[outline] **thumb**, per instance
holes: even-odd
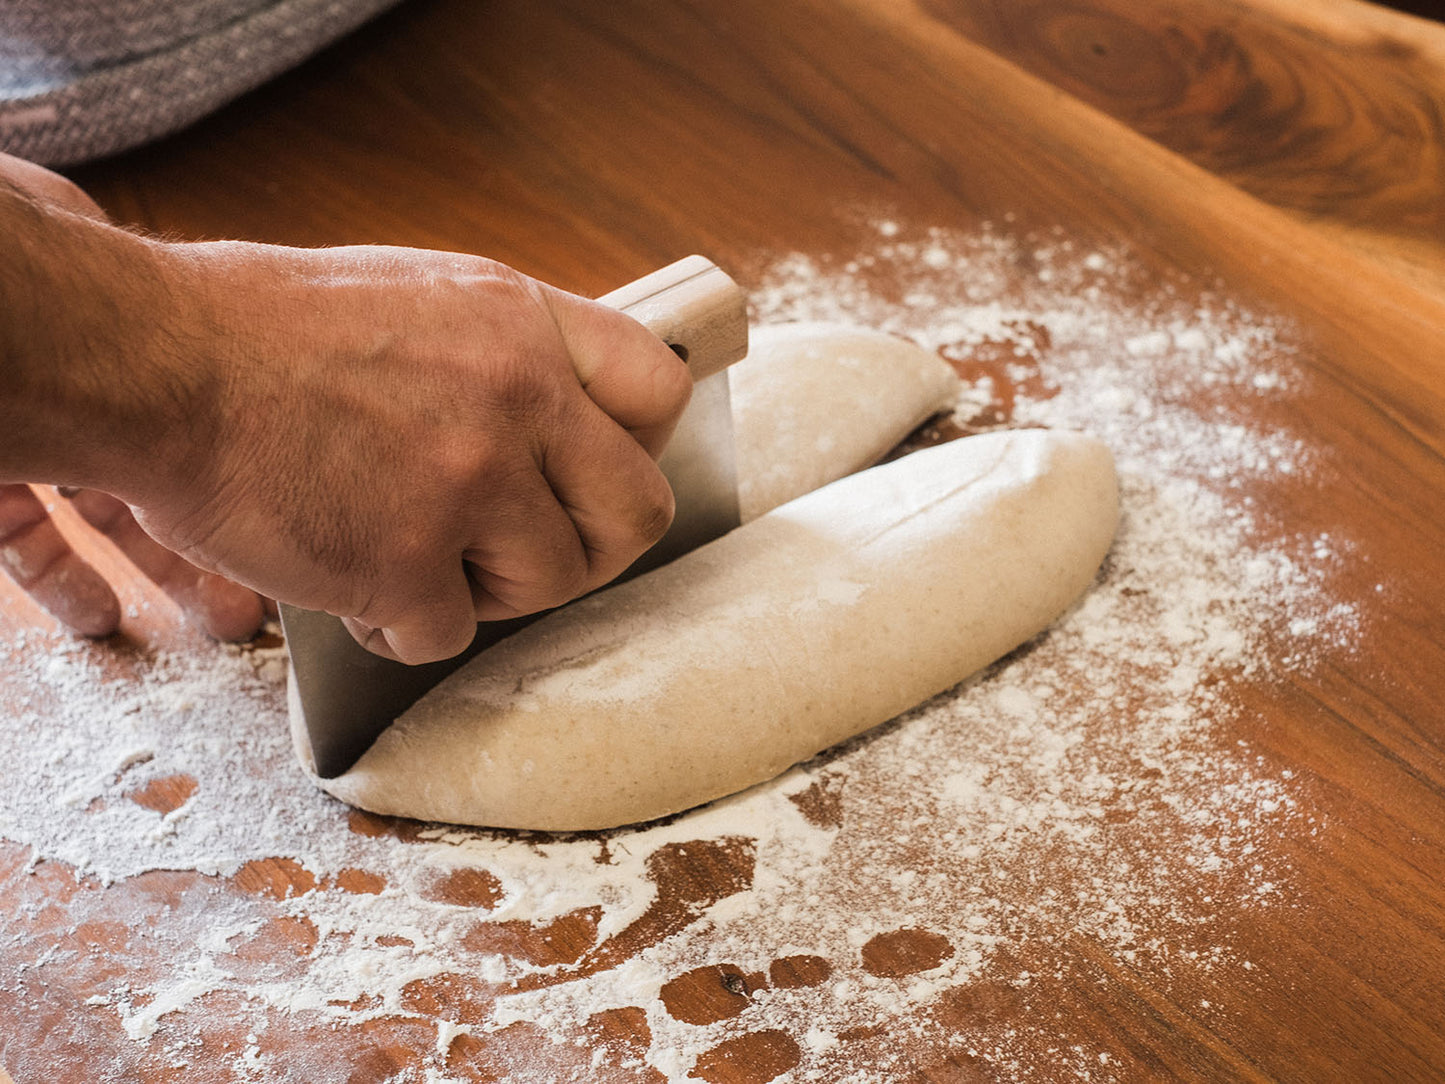
[[[692,393],[692,381],[686,366],[670,348],[636,320],[608,306],[548,287],[545,294],[581,385],[593,402],[628,432],[655,458],[660,455]]]

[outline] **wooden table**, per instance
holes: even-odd
[[[1162,1079],[1423,1080],[1445,1077],[1445,301],[1445,30],[1351,0],[1177,0],[1146,6],[1119,0],[855,0],[728,3],[412,0],[306,65],[172,140],[75,174],[114,216],[154,230],[305,245],[380,242],[484,252],[566,288],[595,295],[692,250],[709,255],[754,289],[777,281],[777,261],[795,253],[903,311],[898,262],[845,270],[886,237],[989,236],[1018,257],[992,265],[1000,295],[1028,298],[1044,244],[1127,255],[1114,305],[1235,306],[1268,315],[1302,366],[1289,395],[1232,398],[1218,422],[1267,427],[1322,452],[1291,478],[1245,481],[1228,500],[1266,499],[1275,535],[1348,543],[1329,590],[1349,603],[1357,636],[1324,645],[1309,666],[1285,666],[1286,632],[1264,632],[1267,680],[1237,670],[1207,676],[1232,707],[1194,735],[1196,763],[1242,764],[1292,811],[1264,832],[1254,873],[1243,849],[1226,850],[1225,885],[1278,888],[1287,904],[1267,907],[1227,891],[1202,903],[1183,880],[1133,916],[1137,953],[1094,925],[992,941],[965,967],[968,943],[947,923],[859,929],[850,954],[768,940],[770,915],[750,919],[771,958],[731,956],[728,909],[783,874],[725,810],[644,833],[614,832],[581,842],[653,895],[620,931],[607,926],[612,899],[577,899],[569,908],[517,906],[487,861],[460,861],[428,890],[464,928],[465,966],[427,971],[381,1010],[363,994],[321,1008],[286,1003],[356,931],[311,920],[344,895],[360,923],[418,889],[368,868],[312,868],[291,855],[263,856],[223,875],[159,868],[105,885],[19,843],[0,843],[0,1058],[19,1084],[43,1081],[808,1080]],[[849,767],[824,757],[784,796],[813,829],[850,841],[829,857],[881,892],[954,858],[928,823],[902,824],[893,850],[847,835]],[[195,656],[212,650],[141,584],[125,581],[136,611],[108,666],[123,674],[157,646]],[[165,1012],[148,1000],[217,928],[250,931],[209,954],[242,977]],[[316,796],[312,830],[393,848],[440,846],[436,830],[356,813]],[[1039,392],[995,343],[974,341],[951,357],[965,375],[994,379],[992,407]],[[39,633],[28,646],[9,643],[0,697],[18,716],[36,686],[34,656],[63,641]],[[186,804],[196,783],[182,773],[112,792],[161,816]],[[1121,798],[1101,802],[1097,817],[1120,845],[1150,855],[1147,823]],[[513,1021],[500,1008],[523,989],[562,991],[548,1011]],[[373,938],[394,968],[422,950],[414,930]],[[0,618],[5,633],[45,621],[10,591]],[[1187,920],[1223,947],[1211,965],[1180,932]],[[1049,891],[1048,857],[1008,869]],[[896,990],[896,1009],[849,1021],[839,1004],[881,1005]],[[236,710],[280,718],[276,688]],[[1160,771],[1140,762],[1131,782],[1147,790]],[[1193,827],[1204,838],[1241,830],[1221,822]],[[955,884],[960,915],[975,899],[965,878]],[[855,921],[841,894],[830,927]],[[1086,891],[1106,900],[1112,865]],[[43,742],[46,708],[25,724]],[[567,1019],[567,997],[597,1011]],[[0,768],[12,792],[34,782]],[[666,973],[625,982],[654,960]]]

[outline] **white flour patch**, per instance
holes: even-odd
[[[1329,588],[1350,540],[1338,531],[1303,539],[1281,536],[1254,492],[1308,470],[1319,453],[1300,434],[1241,422],[1240,398],[1288,396],[1307,379],[1286,331],[1217,297],[1178,299],[1164,284],[1128,302],[1129,253],[1077,250],[1061,237],[1031,244],[1000,234],[912,233],[890,220],[873,249],[835,267],[796,257],[778,261],[752,296],[758,320],[846,320],[904,335],[958,363],[966,377],[953,420],[962,429],[1036,425],[1092,431],[1115,450],[1124,510],[1118,541],[1094,589],[1041,639],[961,687],[771,783],[662,825],[577,839],[425,828],[408,837],[348,831],[346,810],[310,786],[291,760],[278,649],[200,651],[113,659],[106,648],[35,632],[3,647],[31,694],[17,715],[1,721],[13,784],[0,792],[0,836],[31,849],[33,866],[59,861],[104,884],[167,869],[227,877],[266,857],[293,859],[303,889],[255,904],[206,903],[204,938],[181,913],[150,919],[165,968],[104,986],[89,1003],[113,1011],[130,1039],[182,1059],[215,1018],[250,1039],[220,1059],[235,1079],[281,1079],[287,1057],[265,1040],[288,1017],[345,1026],[387,1018],[436,1020],[435,1041],[395,1080],[448,1081],[448,1051],[518,1024],[555,1040],[533,1073],[513,1065],[509,1080],[587,1079],[598,1066],[575,1050],[597,1013],[633,1007],[645,1012],[651,1046],[597,1055],[608,1067],[650,1066],[681,1082],[708,1052],[764,1031],[795,1067],[779,1080],[879,1079],[903,1052],[958,1044],[998,1074],[1117,1078],[1121,1051],[1083,1046],[1060,1052],[1049,1024],[949,1012],[950,999],[984,982],[1028,1004],[1066,980],[1081,939],[1165,984],[1177,973],[1251,968],[1230,942],[1231,915],[1291,903],[1291,873],[1271,841],[1317,828],[1298,781],[1226,736],[1242,716],[1236,689],[1350,648],[1360,617]],[[596,923],[593,949],[570,961],[477,947],[468,940],[510,924],[578,920]],[[655,863],[696,859],[706,843],[752,872],[720,897],[670,903]],[[713,964],[742,975],[737,1011],[702,1023],[674,1017],[666,984]],[[310,947],[284,969],[248,966],[243,948],[281,919],[304,930]],[[0,942],[37,977],[69,963],[45,957],[22,914],[7,919]],[[471,984],[473,1013],[426,1009],[417,992],[455,975]],[[148,786],[184,775],[195,790],[168,814],[134,800]],[[449,903],[435,886],[474,870],[485,876],[488,906]],[[673,922],[613,959],[606,954],[661,914]],[[375,878],[367,891],[337,890],[348,870]],[[851,585],[836,584],[827,601],[846,601]],[[783,959],[810,973],[789,981]],[[869,282],[900,284],[884,297]]]

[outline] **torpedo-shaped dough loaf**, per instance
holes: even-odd
[[[740,501],[743,522],[827,483],[875,463],[923,421],[952,405],[958,395],[959,380],[942,359],[913,343],[872,329],[833,323],[808,323],[762,325],[751,331],[749,355],[730,369]]]
[[[555,830],[604,828],[659,817],[747,788],[948,688],[1042,630],[1085,589],[1110,544],[1116,523],[1116,481],[1110,452],[1095,439],[1074,433],[1028,430],[982,435],[931,448],[851,476],[796,499],[658,570],[569,605],[470,661],[399,718],[349,772],[319,784],[345,801],[376,812],[476,825]]]

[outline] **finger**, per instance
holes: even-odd
[[[544,468],[549,484],[582,541],[588,565],[586,591],[613,580],[665,533],[675,513],[674,497],[665,477],[647,453],[610,419],[588,404],[574,427],[574,435],[547,448]]]
[[[692,382],[686,366],[672,350],[637,321],[605,305],[549,288],[546,295],[578,376],[589,397],[655,458],[660,455],[691,395]]]
[[[89,525],[108,537],[131,562],[169,596],[213,638],[230,641],[243,641],[251,638],[265,621],[262,601],[256,593],[215,574],[203,571],[155,541],[139,526],[127,504],[110,495],[96,490],[80,490],[71,497],[72,504]]]
[[[69,628],[82,635],[100,637],[113,633],[120,624],[120,606],[111,588],[92,567],[75,554],[51,520],[42,502],[26,484],[0,484],[0,567],[45,610]]]
[[[343,623],[358,643],[375,654],[411,665],[415,665],[453,657],[467,647],[475,636],[477,620],[473,612],[472,599],[466,577],[459,562],[455,569],[439,571],[423,589],[410,584],[398,585],[390,594],[405,600],[404,609],[382,626],[373,625],[363,618],[343,617]]]
[[[574,598],[589,587],[589,564],[587,551],[573,521],[542,474],[535,473],[512,486],[513,497],[504,505],[487,509],[476,540],[463,552],[475,620],[500,620],[550,609]],[[633,453],[646,460],[640,449],[613,426],[620,439],[632,445]]]

